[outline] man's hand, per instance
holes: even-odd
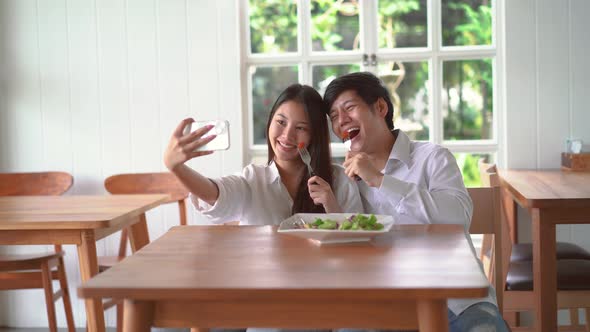
[[[381,186],[383,175],[374,163],[374,158],[370,157],[365,153],[361,152],[348,152],[343,166],[345,168],[345,172],[352,180],[357,175],[370,186],[378,188]]]

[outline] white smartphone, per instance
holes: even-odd
[[[213,128],[203,136],[203,138],[207,137],[211,135],[217,135],[213,140],[197,149],[194,151],[206,151],[221,150],[225,150],[229,149],[230,145],[229,128],[229,122],[226,120],[211,120],[209,121],[201,121],[190,123],[184,128],[183,135],[190,133],[194,129],[195,130],[202,127],[209,125],[214,125],[214,128]]]

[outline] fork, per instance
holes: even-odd
[[[310,164],[311,164],[311,157],[307,149],[306,148],[303,143],[299,143],[298,147],[298,151],[301,157],[302,161],[306,164],[308,171],[309,177],[315,176],[315,173],[312,168]]]

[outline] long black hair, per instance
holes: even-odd
[[[302,105],[309,118],[311,139],[308,148],[311,158],[311,165],[315,173],[324,180],[332,187],[333,181],[333,171],[331,161],[330,139],[326,111],[326,105],[318,92],[310,86],[298,84],[292,84],[283,91],[277,99],[274,104],[269,115],[266,128],[268,152],[268,164],[274,161],[275,155],[268,136],[268,132],[274,115],[278,108],[285,102],[292,101],[299,103]],[[293,201],[292,213],[326,213],[322,205],[315,205],[309,194],[307,183],[309,177],[306,169],[304,169],[305,174],[299,184],[296,196]]]

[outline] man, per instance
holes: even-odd
[[[327,87],[324,98],[329,107],[328,111],[334,133],[341,138],[346,131],[351,139],[350,150],[343,165],[346,173],[351,178],[360,177],[358,184],[365,212],[378,214],[395,215],[400,224],[463,224],[468,230],[472,212],[472,202],[465,188],[460,171],[452,154],[446,149],[432,143],[411,141],[405,133],[398,129],[394,130],[393,119],[393,107],[388,91],[377,77],[370,73],[350,73],[333,80]],[[494,291],[490,286],[489,294],[486,298],[476,299],[449,299],[448,304],[449,328],[450,332],[485,331],[508,331],[496,305]]]

